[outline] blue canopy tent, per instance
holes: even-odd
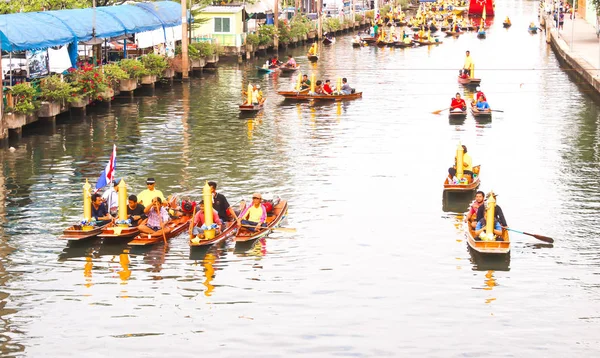
[[[181,25],[181,7],[179,3],[168,1],[157,2],[81,9],[20,13],[0,15],[0,32],[1,50],[11,52],[38,49],[72,44],[70,53],[72,64],[75,65],[77,53],[77,43],[81,41],[88,41],[94,38],[108,38],[176,26]]]

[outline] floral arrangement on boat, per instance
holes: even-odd
[[[115,225],[124,225],[131,226],[131,220],[129,219],[125,219],[127,220],[115,220]]]
[[[79,229],[80,227],[80,230],[87,231],[93,230],[96,225],[97,221],[92,218],[92,219],[88,221],[85,219],[84,219],[80,221],[80,225],[75,225],[75,229]]]

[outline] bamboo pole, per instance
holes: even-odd
[[[189,80],[189,69],[188,46],[188,40],[189,42],[187,31],[187,0],[181,0],[182,16],[182,21],[181,19],[182,27],[182,80]]]

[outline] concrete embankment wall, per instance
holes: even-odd
[[[600,71],[587,61],[576,53],[570,51],[569,45],[563,40],[559,38],[554,27],[550,31],[545,32],[550,39],[550,43],[553,50],[560,62],[572,69],[572,74],[576,74],[588,84],[595,89],[596,94],[600,95],[600,78],[598,75]]]

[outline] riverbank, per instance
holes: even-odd
[[[589,85],[594,89],[596,94],[600,95],[600,41],[596,35],[596,29],[584,19],[576,18],[573,23],[570,19],[566,19],[563,30],[562,28],[559,33],[551,17],[546,17],[547,31],[552,49],[561,62],[567,65],[571,70],[572,74],[580,77]]]

